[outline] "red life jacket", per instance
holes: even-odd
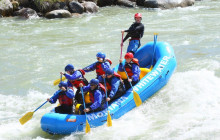
[[[77,70],[81,72],[82,76],[83,77],[76,80],[70,80],[70,82],[74,87],[79,88],[79,84],[81,83],[84,85],[82,86],[88,85],[88,81],[84,78],[85,72],[84,70],[80,69],[81,70]]]
[[[59,99],[58,97],[59,101],[59,102],[62,106],[64,104],[65,105],[72,106],[73,104],[73,99],[72,99],[68,97],[66,96],[68,95],[63,94],[65,95],[59,95]]]
[[[108,90],[111,90],[111,81],[106,80],[106,85]],[[117,73],[115,71],[113,76],[118,77],[120,80],[121,82],[121,75],[120,75]]]
[[[90,89],[89,91],[90,95],[89,93],[90,99],[90,100],[93,104],[94,102],[94,91],[96,91],[98,89],[93,90]],[[97,88],[99,89],[105,93],[106,91],[104,86],[100,83],[99,82],[99,87]]]
[[[134,58],[133,58],[130,63],[126,63],[125,66],[125,70],[127,73],[129,78],[131,78],[133,76],[132,69],[132,64],[135,64],[139,66],[138,59]]]
[[[102,62],[97,62],[96,65],[96,71],[97,75],[101,75],[105,74],[105,72],[102,68],[101,64],[107,62],[107,60],[110,64],[111,65],[112,64],[111,60],[107,59],[106,59]]]

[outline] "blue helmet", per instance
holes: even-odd
[[[96,57],[102,58],[105,59],[106,55],[104,53],[100,52],[99,51],[96,55]]]
[[[61,81],[58,86],[59,87],[63,87],[67,88],[67,82]]]
[[[99,84],[99,80],[97,79],[92,79],[90,82],[90,84],[94,85],[98,85]]]
[[[107,69],[105,72],[105,73],[108,77],[108,75],[113,75],[114,73],[115,72],[111,69]]]
[[[65,68],[65,71],[69,71],[74,70],[74,66],[72,64],[68,64]]]

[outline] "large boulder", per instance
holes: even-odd
[[[34,2],[36,6],[39,10],[41,13],[45,13],[55,10],[63,9],[64,10],[69,10],[67,4],[70,2],[67,0],[68,1],[62,0],[35,0]]]
[[[135,2],[132,2],[128,0],[118,0],[116,4],[121,6],[130,7],[135,7]]]
[[[168,9],[178,7],[183,7],[192,6],[194,4],[195,0],[137,0],[136,3],[139,6],[143,6],[147,8],[153,8]]]
[[[15,15],[20,17],[29,19],[30,18],[38,18],[37,12],[34,10],[30,8],[23,8],[15,12]]]
[[[192,6],[195,2],[195,0],[177,0],[179,1],[173,0],[167,0],[169,1],[163,0],[157,0],[158,4],[158,7],[162,9],[168,9],[178,7],[183,7]]]
[[[12,3],[8,0],[0,0],[0,15],[5,16],[11,16],[13,12],[13,7]]]
[[[85,2],[81,4],[84,6],[84,12],[90,13],[94,13],[98,12],[98,8],[100,8],[93,2]]]
[[[97,5],[101,7],[114,5],[116,2],[116,0],[98,0],[97,3]]]
[[[96,5],[98,0],[78,0],[78,2],[83,3],[84,2],[88,2],[86,1],[90,2],[88,1],[93,2],[94,2]]]
[[[18,10],[19,4],[19,2],[13,0],[12,2],[11,2],[13,7],[13,11],[14,11]]]
[[[69,11],[72,13],[77,13],[82,14],[84,12],[84,8],[83,5],[78,2],[72,1],[69,3]]]
[[[71,17],[71,13],[69,11],[65,10],[53,10],[53,11],[46,13],[45,17],[49,19],[58,18],[67,18]]]

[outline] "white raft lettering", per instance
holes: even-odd
[[[89,120],[93,120],[98,118],[98,116],[97,116],[93,113],[88,115],[87,116],[88,121]]]
[[[87,118],[90,122],[90,120],[94,120],[104,116],[107,116],[107,109],[104,110],[98,113],[97,114],[93,113],[87,115]],[[110,108],[107,108],[111,111],[110,112],[116,108],[124,102],[127,98],[128,97],[121,97],[118,101],[112,104],[110,104],[112,105],[108,107]]]
[[[141,82],[139,82],[135,87],[134,85],[134,90],[137,91],[143,87],[147,85],[147,83],[148,83],[161,73],[163,69],[168,62],[170,58],[171,57],[165,56],[164,56],[160,62],[157,68],[156,67],[154,71],[151,71],[151,72],[148,76],[141,80]]]

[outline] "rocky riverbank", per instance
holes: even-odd
[[[195,0],[0,0],[0,17],[18,16],[26,18],[30,18],[32,17],[36,18],[42,16],[50,19],[53,18],[66,18],[70,17],[74,14],[81,14],[86,12],[89,13],[93,13],[98,12],[99,7],[117,5],[121,6],[135,8],[133,7],[153,8],[168,9],[178,7],[183,7],[192,6],[195,2]]]

